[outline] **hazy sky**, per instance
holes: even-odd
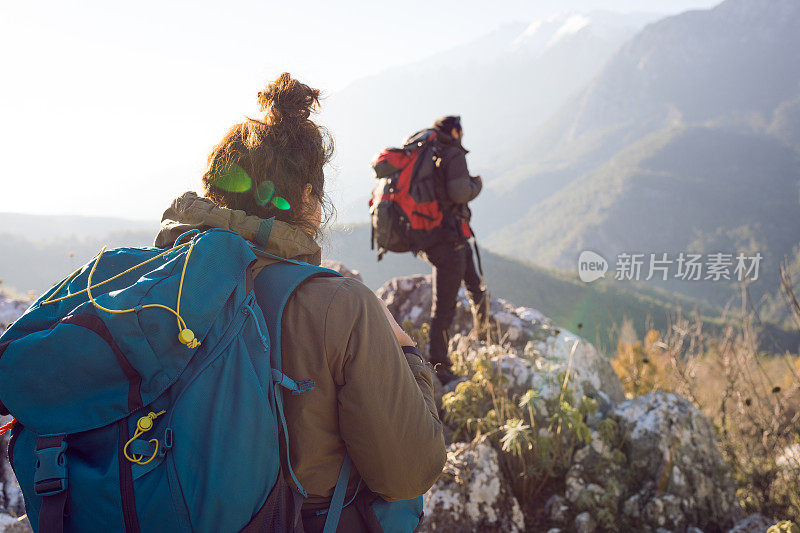
[[[349,0],[289,2],[234,0],[223,2],[195,1],[175,2],[159,1],[113,2],[97,1],[0,2],[0,158],[0,211],[36,213],[102,215],[141,219],[158,217],[171,198],[186,189],[197,189],[207,153],[231,124],[256,113],[255,95],[265,82],[285,70],[331,94],[353,80],[469,41],[507,21],[528,22],[561,9],[672,12],[715,5],[717,0],[510,0],[499,2],[464,0],[382,2]]]

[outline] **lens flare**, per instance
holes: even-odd
[[[272,204],[277,208],[281,210],[289,210],[290,206],[289,202],[285,199],[278,196],[272,197]]]
[[[248,174],[237,164],[233,163],[228,165],[219,173],[215,175],[212,182],[215,187],[230,192],[241,193],[249,191],[252,186],[252,181]]]
[[[254,195],[256,203],[260,206],[264,206],[268,204],[273,198],[275,190],[275,184],[271,181],[267,180],[258,184],[256,187]]]

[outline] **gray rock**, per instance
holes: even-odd
[[[526,357],[534,362],[535,371],[533,376],[534,388],[556,394],[560,393],[560,384],[555,381],[556,377],[570,369],[570,386],[576,398],[587,396],[598,401],[602,412],[625,398],[623,386],[607,357],[598,351],[591,343],[561,328],[556,335],[548,336],[541,340],[532,341],[527,344],[524,351]]]
[[[8,442],[11,432],[6,432],[0,439],[0,484],[0,533],[8,532],[12,533],[32,531],[26,519],[18,520],[16,517],[25,515],[24,501],[21,491],[7,457]],[[27,310],[31,302],[12,298],[6,294],[0,293],[0,335]],[[10,421],[12,416],[0,417],[0,426]]]
[[[777,458],[776,461],[776,465],[787,471],[794,471],[800,474],[800,443],[794,443],[785,447]]]
[[[31,533],[32,529],[28,520],[27,517],[18,518],[8,514],[0,513],[0,533]]]
[[[685,531],[691,528],[718,530],[732,525],[742,514],[735,493],[735,487],[717,447],[712,422],[687,400],[677,395],[657,392],[621,402],[608,415],[619,427],[620,438],[616,449],[603,441],[598,430],[592,430],[592,443],[575,452],[572,464],[565,477],[564,499],[569,507],[567,516],[575,516],[588,512],[604,531],[612,526],[623,529]]]
[[[424,509],[425,517],[420,532],[460,532],[464,531],[503,532],[525,531],[525,522],[521,509],[499,467],[497,452],[488,444],[483,442],[478,444],[452,443],[448,449],[446,466],[442,475],[424,497]]]
[[[607,413],[618,403],[624,399],[624,391],[620,380],[607,358],[589,342],[564,330],[548,330],[553,333],[543,341],[529,342],[523,351],[514,347],[483,343],[471,337],[457,334],[451,340],[449,349],[472,363],[481,358],[485,358],[508,379],[508,383],[514,394],[522,394],[529,389],[537,390],[541,399],[554,399],[560,394],[563,377],[569,368],[568,388],[576,399],[586,396],[596,400],[601,413]]]
[[[594,519],[589,512],[584,512],[576,516],[574,523],[574,530],[578,533],[594,533],[597,527],[597,525]]]
[[[761,514],[752,514],[737,522],[730,530],[729,528],[728,533],[763,533],[771,526],[776,523],[776,520],[772,520]]]
[[[11,433],[7,432],[0,437],[0,448],[2,452],[0,463],[0,509],[15,516],[21,516],[25,514],[24,500],[12,468],[7,458],[8,441]],[[11,416],[0,417],[0,425],[6,424],[12,420]]]
[[[640,491],[643,515],[649,524],[678,529],[690,524],[701,528],[711,524],[721,525],[730,524],[742,516],[735,494],[735,487],[727,468],[717,448],[716,439],[711,421],[686,399],[678,395],[655,392],[623,402],[614,409],[612,416],[628,439],[627,450],[629,476],[633,479],[651,483]]]
[[[0,292],[0,334],[1,334],[28,309],[32,302],[13,298],[4,293]]]
[[[545,505],[545,511],[552,522],[560,524],[566,523],[569,507],[567,502],[563,496],[557,495],[553,495],[547,502]]]
[[[342,262],[336,261],[326,259],[321,261],[321,266],[335,271],[341,274],[345,277],[353,278],[363,282],[363,278],[358,270],[352,270],[347,268]]]
[[[523,307],[517,307],[500,298],[490,298],[490,335],[493,342],[508,344],[522,349],[528,341],[547,337],[552,334],[552,327],[547,318],[540,312],[534,309]],[[410,321],[417,327],[430,320],[432,298],[431,275],[415,275],[391,279],[375,292],[387,305],[398,322]],[[473,326],[471,305],[463,287],[458,295],[455,317],[451,328],[453,333],[469,334]]]

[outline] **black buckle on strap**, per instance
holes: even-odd
[[[305,379],[297,382],[298,390],[291,393],[294,395],[298,395],[304,393],[302,392],[307,392],[315,388],[315,384],[314,380],[309,378],[310,379]]]
[[[65,453],[68,444],[63,440],[56,446],[38,449],[35,453],[37,460],[37,464],[34,477],[34,485],[35,493],[40,496],[50,496],[58,494],[67,490],[67,461]]]

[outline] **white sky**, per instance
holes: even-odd
[[[271,79],[284,70],[330,94],[354,80],[468,42],[507,21],[529,21],[563,9],[674,12],[717,4],[717,0],[437,0],[404,0],[397,2],[350,0],[283,2],[246,0],[174,2],[144,0],[135,2],[81,1],[0,2],[0,212],[100,215],[138,219],[157,218],[172,197],[187,189],[197,189],[207,154],[228,128],[248,114],[256,115],[255,94]]]

